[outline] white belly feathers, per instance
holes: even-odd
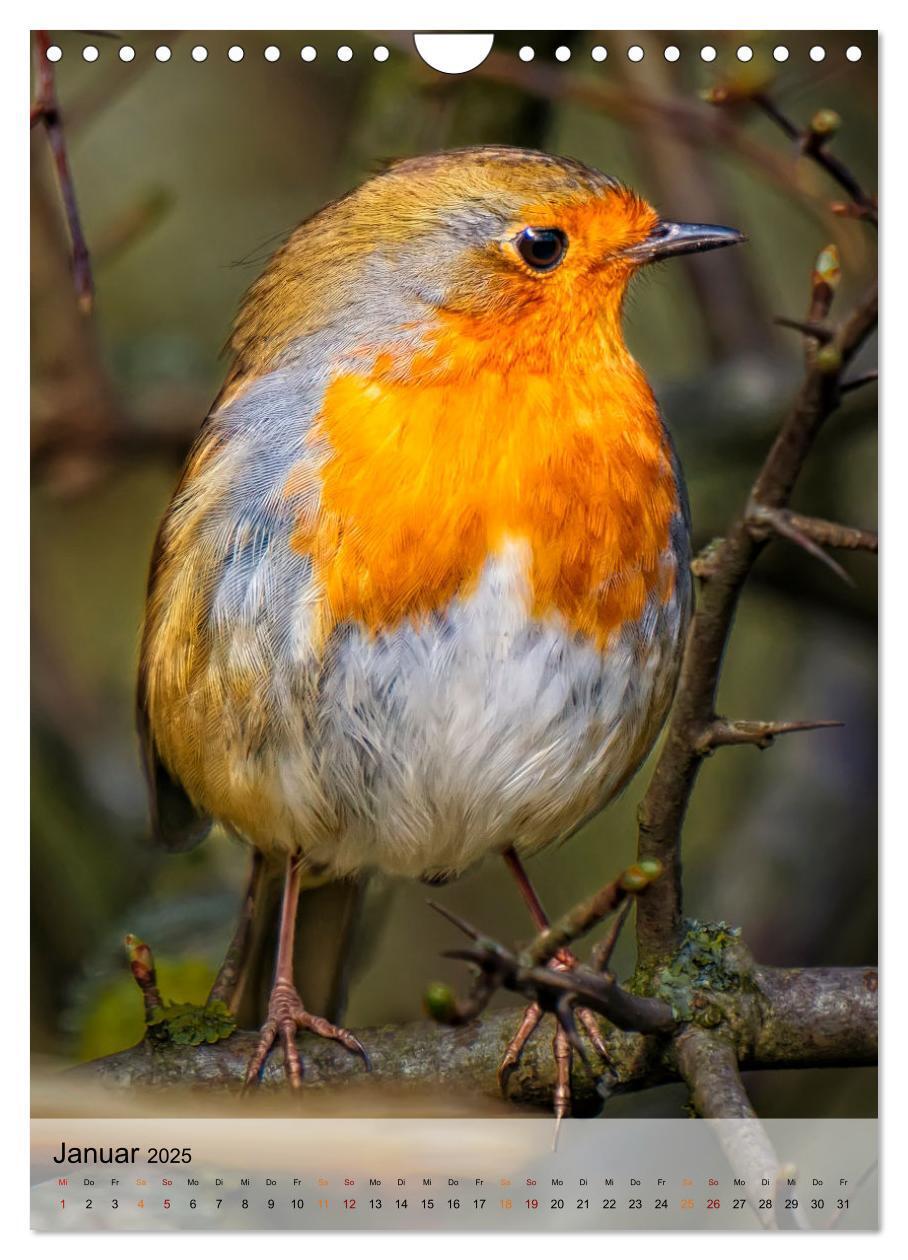
[[[488,562],[477,589],[442,615],[374,637],[349,626],[337,630],[315,692],[289,684],[277,689],[294,708],[281,714],[280,736],[247,763],[245,773],[255,779],[262,810],[261,840],[280,848],[301,847],[311,861],[341,875],[368,865],[411,877],[459,873],[488,852],[514,844],[526,852],[567,836],[620,789],[650,746],[662,722],[673,691],[680,638],[686,618],[686,589],[664,604],[654,599],[638,622],[620,629],[605,653],[562,626],[554,616],[542,623],[531,616],[529,545],[514,541]]]

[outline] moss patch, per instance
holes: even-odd
[[[740,930],[724,922],[706,923],[687,919],[685,934],[681,945],[671,962],[650,976],[636,977],[630,988],[662,999],[669,1004],[678,1019],[714,1026],[727,1018],[732,1006],[728,999],[742,994],[756,992],[750,959],[742,943]]]
[[[226,1004],[219,999],[206,1005],[187,1003],[169,1003],[155,1009],[147,1023],[149,1039],[158,1044],[190,1045],[195,1046],[205,1043],[212,1044],[229,1037],[237,1025]]]

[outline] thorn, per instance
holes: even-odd
[[[607,968],[621,932],[633,905],[633,900],[629,898],[624,904],[610,926],[609,932],[595,947],[591,956],[590,964],[593,969],[599,972],[605,972]]]
[[[793,319],[786,317],[775,317],[773,321],[777,326],[798,331],[824,345],[829,343],[833,338],[833,331],[824,325],[810,321]]]
[[[854,587],[854,582],[844,568],[802,529],[795,524],[791,514],[785,511],[760,505],[752,505],[748,517],[752,531],[759,531],[757,536],[762,536],[767,527],[789,540],[825,565],[850,587]]]
[[[431,899],[427,899],[427,905],[431,908],[436,911],[471,938],[477,942],[482,939],[480,932],[465,920],[452,911]]]
[[[763,749],[769,748],[777,737],[785,734],[844,727],[844,722],[836,720],[773,721],[738,720],[733,721],[717,718],[705,727],[695,744],[696,751],[704,755],[721,746],[750,744]]]
[[[472,950],[465,948],[442,951],[439,956],[449,960],[469,962],[481,967],[487,962],[487,954],[478,950]]]
[[[848,393],[878,381],[878,371],[874,369],[840,384],[839,389],[841,394]]]
[[[853,580],[844,568],[820,546],[812,541],[809,537],[789,523],[778,530],[786,537],[829,568],[835,574],[848,586],[854,587]]]

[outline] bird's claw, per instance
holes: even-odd
[[[337,1041],[350,1051],[361,1056],[368,1071],[372,1068],[367,1052],[361,1042],[349,1031],[307,1011],[294,986],[285,980],[278,980],[274,985],[269,1002],[268,1017],[261,1029],[259,1039],[246,1069],[243,1087],[244,1093],[259,1081],[268,1056],[279,1035],[284,1051],[284,1072],[291,1089],[298,1089],[302,1086],[303,1068],[296,1042],[296,1031],[303,1030]]]
[[[573,1007],[569,1004],[556,1012],[557,1025],[553,1040],[553,1055],[555,1063],[555,1080],[553,1103],[555,1117],[559,1121],[571,1113],[571,1073],[573,1050],[577,1050],[587,1068],[597,1081],[597,1088],[604,1097],[609,1090],[600,1088],[603,1078],[597,1075],[585,1051],[574,1024],[574,1017],[579,1021],[597,1053],[608,1069],[608,1052],[596,1015],[586,1007]],[[498,1069],[498,1082],[502,1093],[506,1096],[510,1079],[521,1059],[524,1049],[542,1020],[544,1012],[539,1003],[535,1002],[527,1007],[516,1033],[509,1043]],[[572,970],[577,964],[576,958],[568,950],[562,950],[548,965],[556,970]]]

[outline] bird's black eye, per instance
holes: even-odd
[[[566,235],[558,228],[525,228],[516,238],[515,245],[518,252],[525,263],[536,271],[547,272],[558,266],[566,253],[568,241]]]

